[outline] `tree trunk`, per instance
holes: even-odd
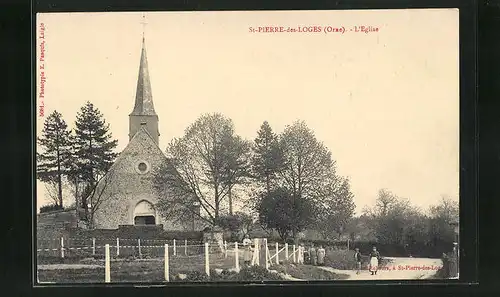
[[[230,185],[228,191],[229,210],[229,213],[232,217],[233,213],[232,196],[232,185]]]
[[[216,187],[215,193],[215,197],[214,214],[214,220],[215,225],[218,225],[219,223],[219,204],[220,204],[218,192],[217,188]]]
[[[62,180],[60,171],[60,167],[58,164],[58,195],[59,203],[61,208],[63,207],[63,203],[62,188]]]
[[[57,171],[58,177],[57,175],[58,181],[58,194],[59,204],[62,209],[63,205],[62,188],[61,167],[61,163],[59,149],[57,149]]]

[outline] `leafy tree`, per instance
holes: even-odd
[[[457,201],[455,201],[448,197],[442,196],[439,204],[430,207],[429,212],[430,212],[429,235],[431,244],[435,246],[455,241],[455,234],[454,229],[451,223],[455,222],[459,220],[459,205]]]
[[[233,215],[233,188],[238,185],[248,184],[248,178],[251,177],[249,168],[250,154],[250,143],[239,136],[230,134],[226,134],[223,140],[223,162],[224,162],[221,182],[228,189],[227,198],[228,196],[229,215]]]
[[[162,197],[158,203],[159,210],[168,218],[180,219],[197,216],[210,225],[216,225],[224,209],[224,203],[227,199],[231,188],[240,183],[247,163],[245,159],[248,154],[249,147],[243,143],[242,139],[235,135],[233,122],[219,113],[203,115],[187,128],[184,136],[171,142],[167,149],[168,160],[155,176],[155,188]]]
[[[219,217],[219,221],[218,225],[224,229],[232,232],[235,239],[239,240],[251,231],[252,231],[254,223],[253,218],[249,215],[242,212],[238,212],[233,215],[224,215]]]
[[[252,164],[253,173],[257,180],[264,183],[266,188],[267,193],[269,193],[271,189],[271,184],[276,177],[277,173],[283,166],[283,153],[279,145],[278,137],[272,130],[268,122],[264,121],[259,130],[257,138],[254,140]]]
[[[399,197],[386,189],[381,189],[376,202],[374,208],[366,210],[366,214],[370,217],[370,222],[374,229],[377,238],[380,242],[390,244],[410,245],[418,242],[422,243],[426,242],[427,236],[427,224],[428,220],[421,210],[415,207],[406,199]]]
[[[57,188],[57,195],[53,197],[55,203],[61,207],[63,207],[63,177],[67,172],[67,164],[65,161],[71,154],[70,130],[59,112],[53,111],[46,119],[44,123],[44,127],[42,131],[42,135],[37,140],[41,150],[37,152],[37,175],[38,179],[52,186],[55,185]]]
[[[335,174],[335,162],[332,160],[330,151],[320,142],[316,138],[314,134],[306,125],[303,121],[297,121],[291,125],[286,127],[284,131],[279,138],[279,146],[282,153],[283,163],[279,168],[278,175],[280,187],[285,188],[290,192],[291,199],[300,201],[293,202],[291,205],[298,206],[305,205],[313,207],[321,203],[321,199],[325,196],[324,188],[330,183],[337,178]],[[312,224],[319,213],[315,211],[311,213],[311,217],[307,224]],[[292,226],[290,229],[294,238],[298,229],[302,229],[302,226]],[[297,223],[302,221],[298,219]],[[302,212],[298,209],[298,213]]]
[[[331,238],[334,233],[338,234],[339,236],[343,234],[354,214],[355,204],[353,200],[354,196],[350,189],[349,179],[345,178],[337,178],[331,182],[323,189],[324,195],[319,201],[316,211],[318,215],[317,222],[317,227],[318,229],[325,239]]]
[[[310,200],[304,199],[297,199],[290,190],[283,188],[278,188],[271,190],[270,194],[264,193],[258,207],[259,215],[259,222],[266,228],[276,230],[281,238],[285,240],[291,235],[294,239],[296,234],[302,231],[312,223],[314,209],[313,204]]]
[[[294,197],[301,199],[313,199],[321,196],[319,190],[335,176],[335,163],[331,157],[331,152],[320,142],[316,138],[314,134],[306,125],[304,121],[297,121],[292,125],[286,127],[284,131],[280,136],[280,146],[283,151],[284,160],[284,164],[279,173],[284,185],[291,191]]]
[[[109,125],[104,119],[100,111],[91,103],[87,102],[77,114],[75,136],[73,143],[75,151],[74,167],[72,169],[70,176],[74,181],[81,180],[85,186],[82,191],[81,201],[81,205],[85,210],[87,217],[91,217],[88,213],[88,205],[90,194],[94,192],[99,180],[102,179],[113,163],[117,155],[114,151],[117,145],[117,140],[113,140],[111,132],[109,130]]]

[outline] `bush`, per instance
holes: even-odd
[[[343,274],[339,274],[331,272],[324,270],[319,267],[308,265],[296,265],[292,264],[290,265],[279,265],[272,268],[282,273],[287,274],[295,278],[306,280],[332,280],[347,279],[349,275]]]
[[[180,279],[179,276],[175,276],[171,279],[174,281],[183,282],[199,282],[222,281],[262,281],[283,280],[278,274],[267,271],[264,267],[256,266],[242,268],[239,273],[225,269],[220,273],[215,272],[215,270],[210,270],[210,276],[206,276],[205,272],[198,271],[194,271],[184,272],[186,279]]]
[[[211,270],[210,275],[211,282],[212,281],[232,281],[236,280],[238,273],[234,272],[236,271],[231,271],[227,269],[224,269],[219,275],[215,270]]]
[[[325,266],[333,267],[333,268],[345,270],[350,270],[355,269],[354,255],[354,251],[327,249],[325,257]],[[366,260],[362,258],[362,262],[365,262]]]
[[[349,251],[345,250],[327,249],[325,259],[325,266],[333,267],[334,268],[344,270],[352,270],[356,269],[356,264],[354,260],[354,251],[350,250]],[[361,259],[362,261],[362,270],[369,264],[369,259],[368,255],[362,255]],[[390,262],[383,257],[382,257],[379,264],[381,267],[386,265]]]
[[[50,204],[52,205],[47,205],[40,207],[40,213],[43,213],[57,210],[61,210],[65,209],[61,206],[56,204]]]
[[[240,281],[262,281],[283,280],[283,278],[279,275],[275,273],[273,273],[260,266],[253,266],[249,267],[246,267],[242,269],[241,269],[239,273],[235,275],[235,279],[233,280]]]
[[[206,282],[210,281],[210,277],[208,276],[203,272],[197,271],[191,271],[187,273],[186,274],[186,278],[183,280],[181,281],[192,282]]]

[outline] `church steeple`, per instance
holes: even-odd
[[[140,129],[145,128],[148,133],[150,134],[154,141],[158,144],[159,133],[158,126],[158,116],[155,111],[153,102],[150,79],[148,69],[144,33],[143,31],[142,43],[142,47],[139,67],[139,71],[136,90],[135,103],[133,111],[129,116],[129,142]]]
[[[134,110],[133,109],[132,115],[156,115],[153,102],[151,87],[150,79],[148,69],[147,56],[146,54],[145,39],[143,35],[142,44],[142,48],[139,69]]]

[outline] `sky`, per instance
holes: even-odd
[[[459,54],[458,9],[431,10],[287,11],[220,12],[145,12],[144,17],[147,24],[143,26],[143,13],[127,12],[38,14],[37,54],[40,61],[42,40],[45,58],[36,67],[44,66],[44,98],[36,97],[37,105],[44,104],[44,116],[37,115],[37,136],[41,132],[45,117],[56,109],[73,129],[76,114],[86,101],[90,101],[101,111],[118,143],[117,152],[121,151],[128,143],[128,116],[133,110],[143,31],[145,36],[153,98],[160,125],[160,148],[164,151],[172,138],[182,136],[185,129],[203,113],[220,112],[234,121],[236,134],[253,141],[262,122],[267,120],[277,133],[296,120],[303,120],[332,153],[339,174],[350,178],[358,215],[364,206],[374,204],[378,190],[384,187],[424,209],[439,202],[442,194],[458,200],[459,182]],[[251,33],[249,29],[267,26],[290,28],[317,26],[345,27],[345,33],[305,32]],[[50,202],[42,184],[37,181],[37,206]],[[355,26],[372,26],[369,33],[355,32]],[[37,70],[38,94],[41,90],[41,70]],[[42,22],[45,39],[40,39]]]

